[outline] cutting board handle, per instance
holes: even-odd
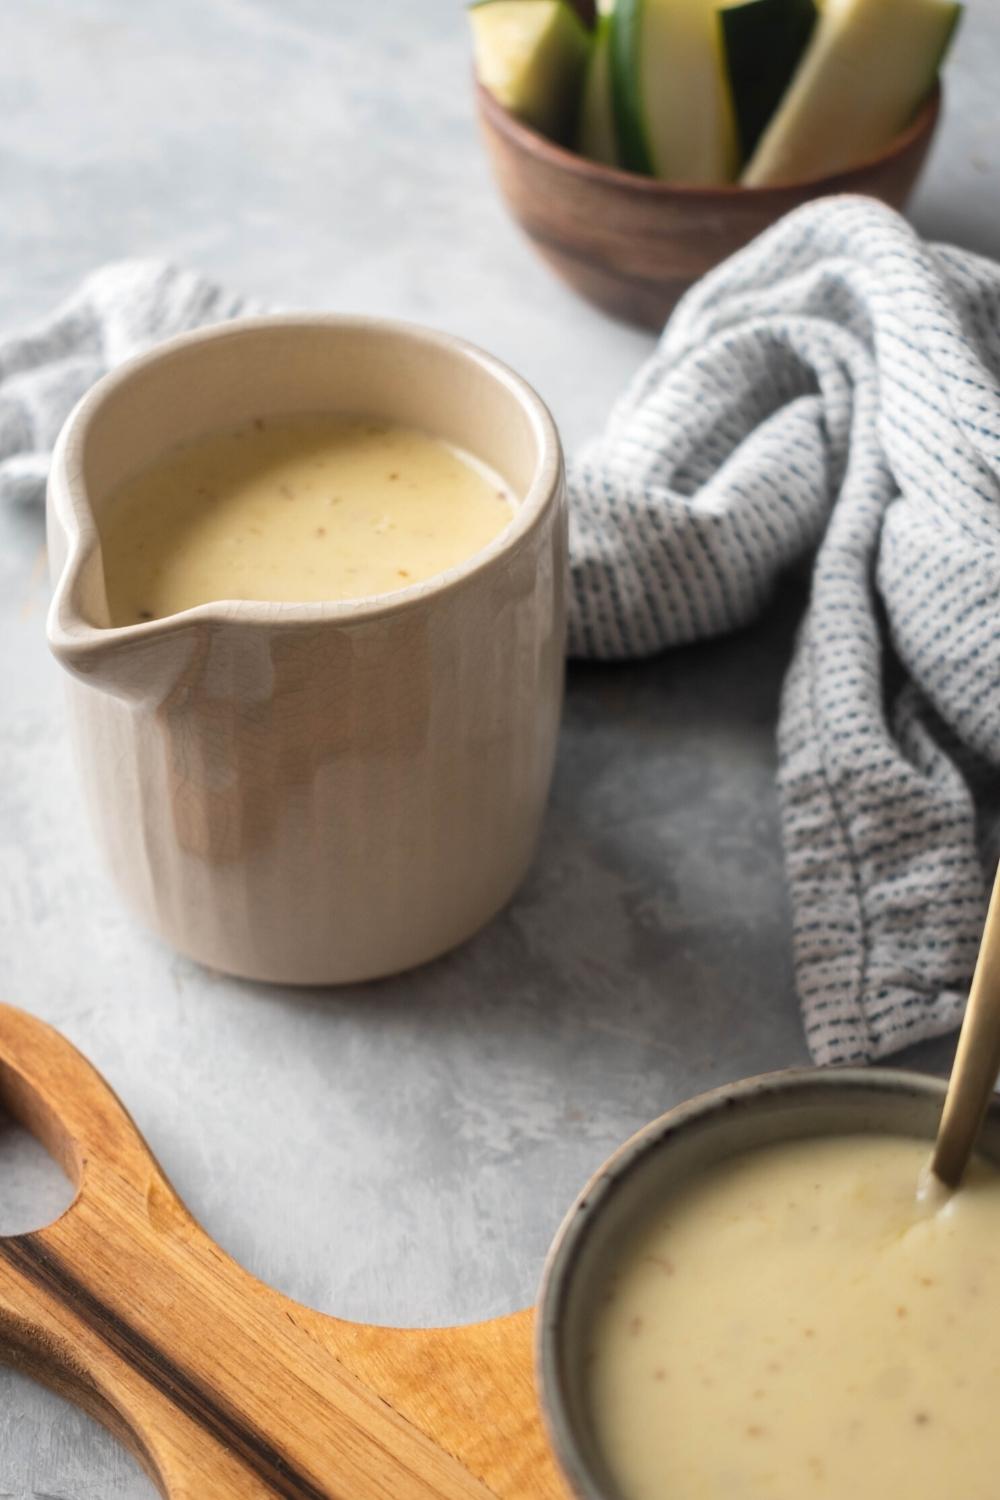
[[[98,1187],[102,1176],[143,1184],[152,1156],[130,1115],[94,1068],[58,1032],[20,1010],[0,1005],[0,1098],[11,1112],[54,1156],[80,1194],[84,1189],[85,1179]]]
[[[125,1108],[89,1063],[57,1032],[23,1012],[0,1005],[0,1100],[59,1160],[77,1189],[73,1204],[53,1225],[29,1234],[0,1239],[0,1356],[76,1401],[131,1447],[168,1500],[475,1500],[565,1500],[541,1429],[532,1378],[531,1312],[456,1329],[398,1330],[345,1322],[299,1306],[253,1279],[207,1236],[175,1193]]]

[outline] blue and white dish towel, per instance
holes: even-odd
[[[653,354],[614,408],[606,429],[571,462],[571,654],[602,659],[639,657],[738,628],[762,613],[783,570],[812,557],[811,598],[785,683],[778,730],[780,799],[794,926],[796,976],[808,1043],[817,1062],[864,1061],[958,1024],[985,913],[990,812],[1000,787],[1000,266],[966,252],[922,242],[899,215],[864,198],[818,200],[792,214],[697,285],[680,304]],[[165,336],[258,309],[195,275],[153,262],[125,262],[97,271],[46,323],[23,336],[0,339],[0,501],[41,501],[51,444],[73,401],[106,369]]]

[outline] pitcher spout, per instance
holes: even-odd
[[[47,622],[47,639],[53,655],[72,676],[92,687],[126,701],[149,704],[163,702],[196,647],[196,632],[190,623],[174,618],[115,627],[110,617],[99,538],[93,523],[64,526],[57,506],[50,506],[48,548],[54,591]]]

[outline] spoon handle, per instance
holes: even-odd
[[[981,944],[931,1163],[932,1171],[949,1189],[958,1187],[973,1149],[1000,1070],[1000,872],[998,868],[991,897]]]

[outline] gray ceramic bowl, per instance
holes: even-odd
[[[739,1151],[787,1139],[830,1134],[884,1133],[934,1139],[946,1088],[941,1080],[892,1069],[791,1070],[746,1080],[696,1098],[652,1122],[622,1146],[588,1183],[565,1219],[550,1252],[543,1280],[538,1321],[538,1372],[543,1408],[553,1449],[571,1492],[581,1500],[623,1500],[605,1467],[591,1427],[585,1384],[585,1351],[602,1285],[630,1233],[646,1218],[652,1207],[684,1177]],[[1000,1103],[992,1104],[979,1145],[982,1154],[1000,1163]]]

